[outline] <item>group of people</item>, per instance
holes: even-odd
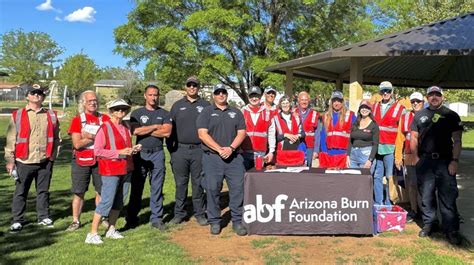
[[[144,186],[148,176],[150,185],[150,226],[161,231],[166,229],[163,219],[163,186],[166,173],[164,146],[170,151],[172,169],[176,185],[174,217],[169,223],[178,224],[188,220],[186,205],[188,185],[191,178],[193,215],[200,226],[210,225],[210,233],[217,236],[221,231],[221,220],[220,196],[225,178],[229,191],[229,205],[234,233],[241,236],[248,234],[242,220],[245,171],[253,167],[299,165],[313,166],[313,161],[319,161],[319,168],[370,168],[374,181],[374,204],[391,205],[391,187],[397,187],[397,181],[393,176],[393,168],[407,167],[407,186],[412,216],[420,210],[424,225],[419,236],[429,236],[436,226],[437,192],[443,227],[450,242],[459,244],[459,219],[456,206],[457,190],[455,176],[460,155],[462,124],[456,113],[443,106],[443,90],[435,85],[427,90],[428,107],[424,109],[424,96],[416,91],[410,97],[413,110],[409,111],[394,97],[392,84],[387,81],[381,83],[379,89],[382,100],[373,105],[365,99],[360,103],[357,113],[347,110],[342,91],[333,91],[327,112],[321,114],[310,107],[310,95],[306,92],[298,93],[297,106],[291,107],[291,98],[283,96],[275,106],[276,89],[269,87],[263,91],[257,86],[248,89],[249,103],[241,110],[227,104],[228,91],[224,85],[216,85],[213,89],[212,104],[199,96],[200,81],[193,75],[185,83],[185,96],[174,104],[169,112],[159,107],[159,88],[153,85],[146,86],[144,94],[145,106],[132,111],[129,123],[123,120],[132,108],[126,101],[119,99],[107,103],[108,115],[98,112],[97,95],[92,91],[84,91],[80,97],[79,114],[73,118],[68,132],[71,136],[73,148],[72,167],[72,222],[67,230],[73,231],[81,227],[80,216],[91,177],[96,193],[96,206],[90,231],[84,242],[91,244],[104,243],[97,230],[102,219],[107,227],[106,238],[118,239],[124,236],[114,227],[126,197],[130,194],[126,215],[126,230],[138,227]],[[33,179],[36,180],[38,225],[53,226],[49,213],[49,189],[53,163],[59,143],[59,123],[55,112],[42,107],[44,88],[33,84],[27,91],[27,106],[13,113],[8,130],[5,151],[8,173],[18,172],[12,208],[13,221],[9,231],[18,232],[22,229],[28,192]],[[136,135],[136,144],[132,143],[132,135]]]

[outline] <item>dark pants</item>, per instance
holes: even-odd
[[[131,223],[135,223],[139,222],[138,215],[141,209],[141,203],[145,181],[149,173],[150,175],[149,184],[150,182],[150,212],[151,210],[150,222],[154,223],[162,220],[163,214],[163,195],[162,191],[165,175],[165,159],[164,150],[154,151],[156,152],[147,153],[143,151],[133,156],[135,169],[134,169],[131,180],[131,187],[130,198],[127,210],[127,215],[126,220]]]
[[[233,224],[240,224],[242,219],[244,190],[244,180],[245,168],[244,168],[242,155],[238,154],[234,154],[231,158],[224,160],[217,154],[204,152],[202,162],[206,186],[207,199],[208,221],[211,224],[219,224],[221,220],[220,197],[220,193],[222,189],[224,177],[225,178],[229,191],[229,207],[231,212],[231,216]]]
[[[16,161],[16,165],[19,179],[16,183],[16,188],[13,196],[12,213],[13,218],[12,223],[24,223],[25,221],[24,217],[26,209],[26,204],[29,191],[31,185],[34,179],[37,196],[36,203],[37,217],[39,221],[49,217],[49,190],[51,179],[53,162],[49,160],[36,164],[26,164]]]
[[[205,196],[204,191],[201,185],[202,177],[202,156],[203,152],[199,145],[186,147],[179,147],[175,152],[171,153],[171,164],[174,176],[176,188],[174,215],[177,218],[185,218],[187,214],[186,209],[186,200],[188,192],[188,187],[189,179],[191,176],[192,190],[192,201],[195,216],[205,216]]]
[[[444,232],[459,231],[459,220],[457,212],[456,201],[458,194],[457,182],[455,176],[451,176],[448,171],[448,166],[451,160],[439,159],[432,159],[428,157],[422,157],[416,166],[416,173],[418,184],[418,189],[421,199],[421,207],[423,222],[426,225],[431,225],[437,222],[437,211],[436,190],[438,195],[439,205],[443,227]]]

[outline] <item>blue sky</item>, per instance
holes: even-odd
[[[114,28],[127,22],[127,15],[134,7],[134,1],[130,0],[0,0],[0,34],[16,29],[22,28],[25,32],[34,31],[40,31],[48,34],[66,51],[59,57],[63,60],[69,56],[83,52],[95,61],[98,66],[102,67],[109,66],[126,67],[126,59],[112,52],[115,46],[113,34]]]

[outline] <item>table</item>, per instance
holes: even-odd
[[[373,187],[372,178],[368,170],[361,170],[362,175],[342,174],[325,174],[325,169],[312,169],[298,173],[284,173],[276,172],[268,173],[261,171],[256,171],[252,169],[245,174],[244,208],[243,221],[248,230],[248,234],[298,234],[302,235],[323,234],[373,234]]]

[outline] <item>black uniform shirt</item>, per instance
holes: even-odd
[[[203,129],[208,129],[208,133],[220,146],[225,147],[229,147],[232,143],[236,136],[238,130],[246,130],[245,121],[243,115],[241,111],[233,107],[229,106],[223,110],[219,109],[215,104],[213,104],[203,109],[196,122],[197,129],[205,128]],[[202,147],[204,151],[212,151],[210,148],[203,144]]]
[[[169,112],[161,108],[154,110],[149,110],[144,107],[134,110],[131,114],[130,121],[132,126],[135,127],[147,126],[157,124],[171,124],[172,122],[170,117]],[[155,148],[163,146],[163,138],[152,136],[149,134],[147,135],[138,135],[136,142],[138,144],[142,144],[142,148],[143,150]]]
[[[450,158],[453,148],[452,133],[458,131],[463,130],[463,126],[459,116],[457,113],[442,105],[439,109],[431,110],[427,108],[419,111],[415,114],[413,121],[411,125],[411,130],[418,132],[418,151],[419,155],[425,154],[438,153],[442,156]]]
[[[170,114],[171,118],[173,122],[173,133],[171,138],[179,143],[186,144],[200,144],[201,142],[197,134],[196,121],[199,115],[205,107],[209,106],[211,104],[209,102],[199,97],[196,101],[191,102],[185,97],[174,103],[171,109]]]

